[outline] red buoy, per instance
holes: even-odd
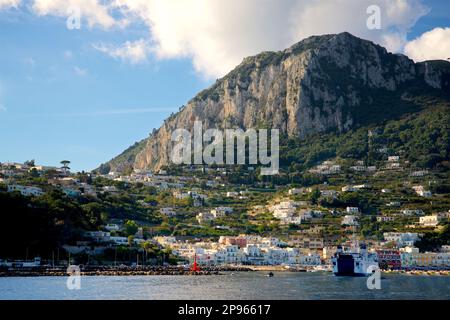
[[[200,269],[197,264],[196,258],[196,254],[195,252],[194,258],[194,262],[192,267],[190,271],[196,272],[200,271]]]

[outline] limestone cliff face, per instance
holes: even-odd
[[[144,146],[129,163],[135,168],[156,170],[169,163],[171,147],[171,135],[174,130],[180,128],[192,130],[194,121],[201,120],[204,128],[234,128],[238,127],[243,129],[267,127],[276,128],[287,135],[302,138],[310,134],[334,130],[342,132],[361,124],[365,112],[379,112],[383,110],[382,99],[388,97],[400,97],[411,84],[442,90],[449,88],[448,68],[450,64],[444,61],[416,64],[406,56],[390,54],[384,48],[346,33],[308,38],[286,50],[279,52],[265,52],[253,57],[245,58],[242,63],[208,89],[201,92],[177,113],[164,121],[163,125],[148,138]],[[119,168],[118,164],[111,161],[112,170]]]

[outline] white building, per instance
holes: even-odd
[[[298,216],[294,216],[296,217],[288,217],[281,219],[280,224],[283,225],[290,225],[288,224],[300,225],[302,222],[302,217]]]
[[[264,264],[265,258],[264,259],[264,254],[259,246],[251,244],[242,249],[243,255],[243,262],[247,264],[256,265],[260,265]]]
[[[299,255],[298,264],[302,266],[317,266],[321,264],[321,258],[319,254],[309,253],[307,254],[301,254]]]
[[[173,208],[169,207],[163,207],[165,208],[161,208],[160,211],[161,214],[169,217],[172,217],[177,215],[176,211]]]
[[[410,233],[390,232],[386,232],[382,234],[386,242],[395,242],[399,247],[410,246],[414,246],[414,243],[420,239],[420,238],[419,234],[415,233]]]
[[[118,190],[115,186],[105,186],[101,189],[105,192],[115,193],[119,191]]]
[[[415,171],[410,174],[410,176],[415,177],[422,177],[428,174],[428,171],[426,170],[421,170],[419,171]]]
[[[435,215],[431,215],[420,217],[419,220],[420,225],[427,227],[436,227],[439,223],[441,220],[440,216],[437,214],[433,214]]]
[[[225,215],[229,214],[233,212],[233,209],[230,207],[216,207],[216,208],[211,210],[211,214],[213,214],[215,218],[227,216]]]
[[[325,197],[336,198],[338,196],[338,192],[335,190],[322,190],[321,193],[321,195]]]
[[[215,217],[212,213],[208,212],[204,212],[197,214],[196,218],[199,224],[206,223],[214,220],[215,218]]]
[[[277,204],[268,209],[273,212],[273,215],[275,218],[282,219],[286,218],[291,217],[295,214],[297,206],[295,202],[291,201],[284,201]]]
[[[289,189],[288,194],[291,195],[296,195],[301,194],[303,193],[303,189],[299,188],[291,188],[293,189]]]
[[[169,246],[167,245],[175,244],[176,242],[176,238],[172,236],[157,236],[159,237],[154,237],[153,240],[160,244],[164,246]]]
[[[110,241],[110,234],[109,232],[99,231],[89,231],[84,233],[84,236],[91,239],[96,242],[106,242]]]
[[[388,158],[388,162],[398,162],[400,158],[399,156],[389,156]]]
[[[187,192],[181,192],[177,190],[173,192],[173,196],[177,199],[185,199],[190,197],[190,194]]]
[[[357,190],[352,186],[348,185],[341,188],[343,189],[340,189],[344,192],[353,192]]]
[[[399,207],[401,206],[401,202],[399,201],[390,201],[390,202],[386,204],[386,206],[391,207]]]
[[[423,186],[419,185],[420,186],[413,186],[412,188],[416,193],[418,195],[424,197],[431,197],[432,195],[431,191],[425,189]]]
[[[41,188],[32,186],[12,185],[8,185],[7,187],[7,191],[10,192],[19,192],[24,196],[40,196],[44,194],[43,190]]]
[[[356,165],[358,166],[352,166],[349,168],[357,172],[362,172],[366,171],[366,166]]]
[[[109,231],[118,231],[120,230],[120,226],[117,224],[108,224],[105,226],[105,230],[106,229]]]
[[[424,215],[424,214],[423,210],[419,209],[404,209],[403,211],[402,209],[402,214],[406,216],[410,216],[414,215],[419,216]]]
[[[350,214],[358,214],[359,212],[359,208],[357,207],[346,207],[346,212]]]
[[[108,239],[115,244],[118,245],[128,245],[128,239],[127,237],[113,236]]]
[[[235,197],[239,196],[239,193],[237,192],[227,192],[226,195],[226,197]]]
[[[371,187],[371,185],[366,183],[367,184],[355,185],[352,187],[355,188],[357,190],[370,189]]]
[[[359,225],[358,218],[357,216],[353,215],[345,215],[342,220],[341,225],[352,226],[357,226]]]

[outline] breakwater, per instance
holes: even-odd
[[[135,276],[168,275],[217,275],[223,272],[243,272],[253,271],[247,267],[236,266],[205,267],[198,271],[192,271],[188,268],[176,266],[139,266],[135,267],[123,266],[79,266],[79,275],[84,276]],[[67,267],[54,267],[50,268],[46,267],[40,267],[38,268],[24,268],[12,269],[12,268],[0,270],[0,277],[22,277],[45,276],[66,276],[73,273],[67,273]]]

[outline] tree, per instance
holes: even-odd
[[[125,223],[125,231],[128,236],[133,235],[135,235],[138,230],[138,226],[136,222],[132,220],[127,220]]]
[[[34,167],[35,165],[35,161],[33,158],[32,160],[28,160],[24,162],[25,165],[29,167]]]
[[[415,243],[415,246],[419,248],[421,252],[430,251],[436,251],[443,245],[450,245],[450,225],[448,224],[443,226],[442,230],[435,232],[431,232],[425,233],[421,239]]]
[[[309,198],[312,204],[317,204],[319,199],[321,195],[321,193],[319,189],[316,188],[310,193]]]
[[[67,166],[71,163],[70,162],[69,160],[62,160],[60,163],[62,164],[62,168],[61,168],[64,172],[68,172],[70,169],[71,168]]]
[[[83,205],[82,206],[85,216],[92,225],[98,226],[102,224],[102,214],[104,210],[103,206],[99,203],[95,202],[91,202]]]
[[[40,177],[39,176],[39,174],[36,168],[33,167],[29,172],[30,172],[30,176],[34,178]]]

